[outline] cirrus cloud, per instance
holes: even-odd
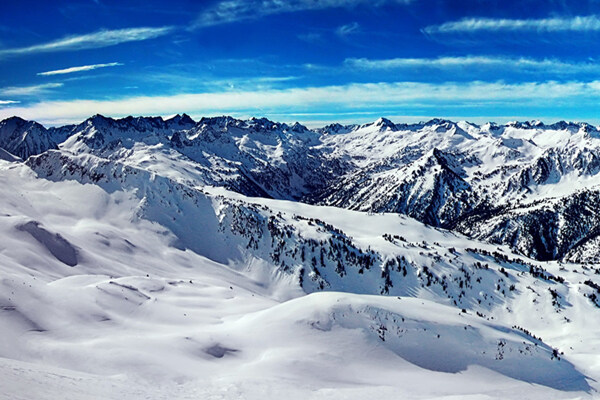
[[[0,88],[0,94],[6,96],[32,96],[47,92],[51,89],[62,87],[64,83],[49,83],[45,84],[28,86],[15,86]]]
[[[67,74],[85,71],[96,70],[94,69],[118,66],[125,65],[118,62],[111,62],[113,63],[108,63],[88,65],[72,67],[62,69],[43,72],[37,73],[37,75],[42,76],[49,76]]]
[[[414,68],[444,69],[442,70],[473,68],[495,68],[501,70],[510,70],[514,72],[525,72],[568,75],[573,75],[585,73],[600,73],[600,65],[593,62],[570,62],[553,59],[536,59],[521,57],[485,56],[455,56],[453,57],[423,58],[399,58],[383,59],[349,58],[344,61],[344,66],[351,69],[363,71],[374,70],[392,70]]]
[[[600,32],[600,18],[594,14],[589,16],[563,17],[559,17],[536,19],[507,19],[485,18],[466,18],[456,21],[451,21],[438,25],[429,25],[422,30],[425,34],[432,35],[448,33],[502,32],[530,31],[545,32]]]
[[[86,34],[69,36],[49,42],[23,47],[0,49],[0,57],[17,56],[38,53],[81,50],[107,47],[116,45],[127,42],[140,41],[151,39],[166,35],[174,31],[175,27],[166,26],[164,27],[142,27],[111,30],[103,30]]]
[[[256,19],[271,15],[303,11],[328,9],[330,8],[354,7],[359,5],[380,6],[384,4],[394,3],[399,4],[409,4],[415,0],[223,0],[208,8],[200,14],[189,29],[195,29],[241,21]]]

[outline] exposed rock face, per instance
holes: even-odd
[[[41,125],[33,121],[26,121],[17,117],[13,117],[0,122],[0,147],[10,153],[23,159],[27,159],[29,156],[39,154],[49,149],[56,149],[57,145],[52,139],[45,128]]]

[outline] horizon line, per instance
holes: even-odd
[[[566,119],[557,117],[542,118],[518,116],[502,116],[488,117],[474,116],[470,117],[456,116],[408,115],[401,116],[397,115],[391,116],[385,114],[375,119],[359,118],[353,119],[334,119],[301,121],[296,119],[286,118],[279,120],[264,116],[236,116],[232,114],[214,114],[193,116],[185,112],[180,113],[161,115],[130,115],[123,117],[109,116],[97,113],[82,120],[74,120],[56,121],[56,123],[49,123],[43,120],[29,119],[16,115],[2,119],[0,123],[15,118],[30,122],[35,122],[46,128],[57,128],[72,125],[78,125],[95,117],[100,117],[116,121],[134,118],[143,118],[148,119],[159,118],[163,121],[167,121],[178,116],[182,117],[187,116],[196,124],[205,118],[217,118],[224,117],[242,121],[265,118],[271,122],[288,125],[298,123],[310,129],[322,128],[336,123],[345,126],[354,125],[361,126],[375,123],[381,119],[387,119],[395,125],[411,125],[426,124],[436,120],[458,123],[464,122],[479,127],[488,123],[505,126],[511,124],[536,123],[540,126],[550,126],[562,122],[578,125],[585,124],[600,128],[600,121]],[[291,116],[296,114],[274,114],[278,115],[287,115]]]

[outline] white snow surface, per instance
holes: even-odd
[[[600,377],[597,336],[593,332],[599,320],[572,284],[564,288],[571,306],[562,312],[574,321],[568,325],[550,315],[548,323],[526,315],[532,308],[527,294],[512,300],[513,313],[536,328],[535,332],[566,351],[561,360],[553,359],[550,346],[510,327],[502,306],[489,309],[497,318],[487,319],[442,302],[433,294],[409,297],[364,295],[331,291],[306,294],[289,277],[272,265],[266,274],[263,260],[250,257],[219,264],[193,251],[173,247],[174,234],[161,225],[139,217],[140,198],[128,189],[107,192],[98,186],[68,180],[56,182],[40,179],[24,164],[0,161],[0,202],[3,206],[0,224],[3,240],[0,246],[0,375],[3,399],[194,398],[364,398],[384,395],[396,398],[578,398],[594,396],[595,377]],[[403,233],[408,240],[442,241],[442,245],[463,248],[473,243],[454,234],[429,228],[411,219],[395,215],[372,215],[339,209],[264,199],[251,199],[215,188],[203,194],[209,201],[203,205],[218,214],[219,200],[224,194],[238,201],[268,205],[275,212],[321,218],[351,234],[358,244],[370,244],[384,253],[389,243],[380,239],[382,232]],[[189,225],[203,222],[189,219]]]
[[[269,190],[283,200],[307,189],[312,182],[296,167],[314,159],[312,151],[322,151],[324,159],[351,160],[356,169],[391,162],[372,176],[402,180],[417,168],[440,169],[429,163],[439,149],[474,155],[482,162],[447,164],[473,185],[479,176],[490,175],[487,185],[505,185],[504,167],[552,159],[547,150],[563,146],[565,153],[581,158],[598,139],[596,130],[568,124],[542,129],[537,125],[477,126],[438,120],[416,126],[398,126],[384,119],[368,125],[325,128],[318,134],[299,125],[279,125],[263,119],[240,121],[224,117],[194,124],[186,118],[109,120],[98,115],[82,124],[53,132],[62,139],[58,150],[49,150],[25,163],[0,148],[0,351],[0,399],[366,399],[584,399],[597,397],[600,386],[600,315],[595,286],[600,284],[595,265],[535,261],[511,252],[509,248],[482,242],[393,213],[376,214],[233,193],[223,183],[238,177],[240,164],[250,171],[275,165],[286,173]],[[543,198],[598,184],[598,174],[580,174],[566,164],[558,177],[549,172],[543,184],[532,188],[529,199]],[[431,183],[428,177],[414,187],[422,193]],[[270,181],[266,179],[251,190],[267,191]],[[185,143],[176,152],[175,131]]]

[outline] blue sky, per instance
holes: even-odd
[[[385,116],[396,121],[414,121],[434,117],[501,122],[517,119],[539,119],[550,122],[561,119],[600,122],[598,111],[600,101],[600,1],[532,0],[511,1],[465,0],[227,0],[207,1],[109,0],[37,1],[24,0],[0,4],[0,118],[16,115],[53,125],[80,121],[96,113],[117,117],[131,115],[169,115],[186,112],[194,117],[228,114],[239,117],[264,116],[281,121],[298,121],[314,126],[332,121],[363,122]]]

